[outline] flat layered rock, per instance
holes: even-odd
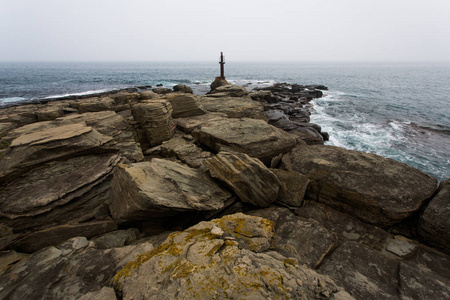
[[[206,97],[202,97],[201,102],[202,106],[209,112],[219,112],[224,113],[230,118],[243,118],[241,117],[259,119],[267,121],[267,115],[264,111],[264,108],[262,104],[247,97],[226,97],[216,98]]]
[[[204,168],[204,162],[206,158],[209,158],[214,155],[210,152],[203,150],[195,144],[193,138],[190,136],[174,136],[171,140],[166,141],[161,144],[161,154],[165,157],[174,157],[186,164],[190,167],[195,168]]]
[[[194,116],[199,115],[205,114],[207,112],[203,108],[198,96],[196,96],[190,93],[172,93],[165,95],[165,98],[171,103],[173,111],[172,112],[172,116],[173,118]]]
[[[242,202],[248,203],[260,207],[266,207],[277,200],[281,184],[276,176],[259,160],[242,153],[237,153],[221,152],[215,156],[206,160],[206,164],[212,177],[217,178],[225,182],[235,192]]]
[[[428,243],[447,253],[450,253],[450,179],[449,179],[440,183],[437,195],[433,198],[424,211],[419,221],[418,231],[420,236]]]
[[[190,133],[194,130],[194,129],[199,128],[204,124],[221,120],[225,120],[227,119],[227,115],[223,113],[206,113],[206,114],[195,116],[183,118],[178,118],[174,119],[174,121],[178,128],[180,128],[183,132]]]
[[[267,165],[271,162],[272,158],[280,154],[289,152],[297,143],[297,137],[282,130],[274,127],[261,120],[245,118],[237,119],[232,118],[228,119],[221,119],[210,122],[204,123],[192,131],[192,135],[201,143],[217,152],[222,151],[242,152],[252,157],[257,158]]]
[[[0,221],[9,226],[14,227],[16,232],[57,222],[65,222],[79,218],[80,214],[86,217],[92,217],[93,209],[102,204],[102,200],[95,197],[105,191],[104,182],[109,180],[110,174],[120,158],[115,154],[100,155],[81,156],[62,161],[52,161],[32,170],[1,188],[0,197]],[[80,208],[84,208],[84,212],[75,212]]]
[[[347,293],[333,283],[331,279],[305,267],[300,267],[294,258],[287,258],[275,252],[267,252],[273,233],[273,222],[262,218],[240,214],[235,214],[208,222],[202,222],[184,231],[170,235],[166,241],[152,251],[143,253],[137,259],[130,262],[114,277],[113,284],[117,293],[123,296],[123,300],[132,299],[238,299],[243,297],[247,299],[275,299],[279,298],[294,299],[319,299],[323,297],[331,299],[352,299]]]
[[[32,167],[51,161],[75,156],[85,152],[89,152],[94,153],[102,151],[102,146],[111,141],[112,137],[101,134],[96,130],[84,123],[80,123],[57,126],[49,122],[39,122],[18,128],[10,132],[3,140],[7,142],[10,137],[15,137],[0,158],[0,182],[4,182],[12,179]]]
[[[225,201],[232,196],[216,184],[212,179],[202,172],[184,165],[170,161],[156,158],[151,161],[127,165],[121,164],[116,168],[112,185],[110,210],[113,217],[117,222],[121,223],[139,220],[145,220],[158,219],[179,214],[184,211],[202,211],[217,210],[223,208]]]
[[[367,222],[380,226],[390,226],[410,216],[420,208],[425,200],[432,196],[436,189],[437,180],[405,164],[376,155],[329,146],[299,146],[282,158],[282,168],[296,171],[305,175],[311,181],[307,193],[307,197],[331,206],[355,216]]]
[[[208,95],[221,94],[225,94],[232,97],[241,97],[245,96],[249,94],[248,90],[241,86],[236,85],[232,84],[226,84],[222,85],[220,84],[217,86],[216,84],[214,89],[208,93]]]

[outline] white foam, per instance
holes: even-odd
[[[66,97],[71,96],[80,96],[94,94],[106,92],[111,90],[106,89],[103,89],[99,90],[92,90],[83,92],[75,93],[62,94],[58,95],[52,95],[44,98],[46,99],[50,99]]]
[[[26,98],[20,97],[9,97],[7,98],[0,98],[0,106],[3,105],[7,104],[5,103],[10,103],[19,102],[27,100]]]

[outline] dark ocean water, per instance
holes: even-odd
[[[225,66],[225,74],[228,80],[236,84],[247,85],[248,88],[280,82],[307,84],[322,84],[330,88],[325,93],[325,97],[314,101],[314,110],[311,121],[320,125],[331,134],[329,144],[351,149],[374,153],[406,163],[442,180],[450,177],[450,63],[391,63],[261,63],[227,62]],[[215,62],[177,62],[137,63],[0,63],[0,106],[13,102],[74,94],[85,94],[134,86],[162,84],[169,87],[181,83],[192,86],[197,94],[206,93],[210,83],[219,72],[219,64]]]

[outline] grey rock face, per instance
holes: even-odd
[[[421,237],[428,243],[447,253],[450,253],[450,179],[449,179],[440,183],[437,195],[433,198],[426,208],[419,221],[418,231]]]
[[[272,126],[261,120],[250,119],[246,118],[238,119],[221,119],[206,123],[201,124],[200,127],[193,130],[192,134],[199,142],[216,151],[228,151],[241,152],[247,154],[252,157],[257,158],[267,165],[269,165],[272,158],[280,154],[290,151],[297,143],[297,138],[292,135]]]
[[[217,210],[223,207],[224,201],[231,197],[229,193],[220,188],[212,179],[202,172],[184,165],[170,161],[156,158],[149,162],[137,163],[129,165],[119,164],[115,171],[112,185],[110,211],[114,219],[120,223],[139,220],[158,219],[178,214],[183,211],[200,211]]]
[[[266,207],[277,200],[281,184],[278,179],[262,162],[257,159],[252,158],[245,154],[224,152],[220,153],[206,161],[211,176],[219,179],[225,182],[229,185],[242,201],[260,207]]]
[[[308,188],[307,197],[347,212],[358,217],[367,222],[381,226],[390,226],[410,216],[421,207],[422,203],[433,194],[436,188],[437,180],[413,168],[401,163],[372,154],[349,150],[331,146],[299,146],[290,153],[282,158],[283,168],[296,171],[305,175],[311,182]]]

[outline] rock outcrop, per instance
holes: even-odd
[[[220,153],[206,161],[209,171],[212,177],[217,178],[227,183],[236,194],[240,198],[242,202],[251,204],[258,207],[267,207],[278,199],[281,182],[278,179],[260,160],[252,158],[245,154],[239,153],[220,152]]]
[[[432,245],[445,252],[450,254],[450,178],[440,184],[437,195],[434,197],[425,209],[419,221],[418,231],[420,236],[426,241]]]
[[[273,223],[265,219],[238,214],[207,222],[202,222],[182,232],[173,234],[163,243],[152,251],[142,254],[136,259],[127,264],[114,278],[113,284],[117,292],[125,299],[171,299],[179,297],[185,299],[209,299],[214,298],[231,299],[244,297],[250,299],[285,298],[290,299],[353,299],[347,293],[334,284],[330,278],[318,274],[313,270],[299,266],[297,260],[272,252],[267,252],[273,233]]]
[[[218,98],[202,97],[201,102],[202,106],[209,112],[217,112],[224,113],[230,118],[252,118],[256,119],[267,120],[267,116],[261,103],[251,100],[251,98],[243,97],[224,97]]]
[[[164,96],[171,104],[172,108],[172,116],[173,118],[194,116],[204,114],[205,112],[199,99],[197,96],[191,94],[181,93],[171,93]]]
[[[367,222],[380,226],[389,226],[399,222],[410,216],[420,209],[425,200],[431,197],[436,189],[437,180],[413,168],[401,163],[372,154],[348,150],[332,146],[299,146],[282,158],[282,164],[285,169],[293,170],[305,175],[311,181],[308,188],[307,197],[347,212],[358,217]]]
[[[126,165],[121,164],[116,168],[112,185],[110,210],[113,217],[118,223],[123,223],[144,220],[159,220],[188,211],[211,211],[218,210],[224,207],[224,202],[232,196],[220,187],[202,172],[172,161],[155,158],[151,161]]]

